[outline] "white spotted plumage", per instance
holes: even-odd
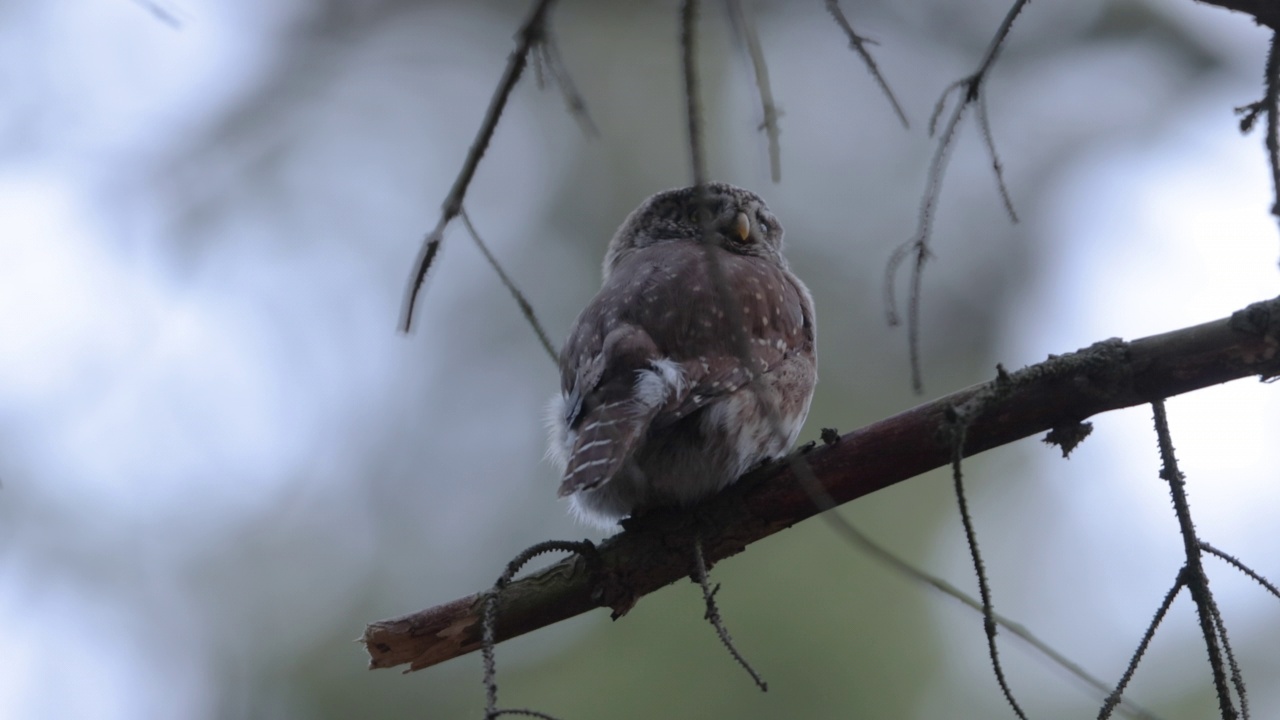
[[[726,184],[707,185],[704,206],[692,187],[653,195],[628,217],[611,242],[605,258],[603,287],[578,317],[561,354],[561,390],[547,410],[551,437],[547,456],[563,471],[560,494],[569,497],[576,515],[593,524],[609,526],[641,509],[666,505],[689,505],[715,493],[760,462],[783,455],[793,444],[807,414],[816,379],[815,332],[812,298],[781,255],[782,227],[757,195]],[[750,357],[743,357],[738,348],[743,332]],[[741,328],[728,325],[735,314]]]

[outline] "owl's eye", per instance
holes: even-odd
[[[757,224],[762,234],[769,234],[774,227],[764,214],[757,214]]]
[[[686,220],[690,223],[699,226],[704,226],[710,223],[712,219],[712,214],[710,210],[704,206],[699,206],[689,210],[686,216]]]

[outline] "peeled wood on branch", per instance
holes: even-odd
[[[814,475],[836,503],[843,503],[951,462],[947,428],[959,415],[967,421],[965,456],[1054,429],[1069,428],[1098,413],[1141,404],[1252,375],[1265,379],[1280,376],[1280,298],[1251,305],[1227,318],[1130,342],[1114,339],[1007,374],[867,426],[804,455]],[[691,574],[694,537],[700,534],[708,564],[740,552],[749,544],[816,514],[819,510],[786,462],[752,473],[692,513],[664,509],[624,522],[624,531],[602,542],[595,558],[572,557],[511,583],[502,593],[495,636],[499,642],[600,607],[611,607],[615,618],[626,612],[639,598]],[[368,625],[362,638],[374,669],[409,664],[409,671],[427,667],[480,648],[483,592],[432,608]]]

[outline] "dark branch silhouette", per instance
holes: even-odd
[[[1168,484],[1184,545],[1186,564],[1182,579],[1196,604],[1197,614],[1206,648],[1223,720],[1234,720],[1238,715],[1233,703],[1229,688],[1217,631],[1214,625],[1214,618],[1219,612],[1201,562],[1200,545],[1191,517],[1185,489],[1185,480],[1177,465],[1163,399],[1157,399],[1152,402],[1154,419],[1162,465],[1160,475]]]
[[[517,287],[485,243],[473,224],[464,208],[459,214],[469,234],[487,261],[498,275],[500,280],[512,295],[526,320],[534,331],[541,345],[554,364],[557,362],[557,353],[548,336],[537,317],[533,307]]]
[[[533,55],[535,72],[540,90],[544,89],[548,83],[554,84],[560,91],[570,114],[579,124],[584,133],[590,137],[598,137],[600,133],[588,110],[585,100],[578,90],[560,55],[559,46],[549,28],[544,25],[542,39],[535,47],[535,51]]]
[[[575,542],[569,541],[546,541],[527,548],[510,561],[502,574],[485,596],[482,621],[482,648],[484,672],[483,681],[486,693],[485,719],[490,720],[504,714],[524,715],[557,720],[551,716],[527,709],[497,709],[498,688],[496,680],[495,635],[499,601],[502,593],[525,564],[537,556],[552,552],[570,552],[585,559],[590,564],[597,558],[595,546],[588,541]]]
[[[954,491],[978,585],[989,656],[996,679],[1004,697],[1017,717],[1027,720],[1027,716],[1016,699],[1009,685],[999,658],[996,638],[997,634],[997,625],[994,619],[994,608],[989,582],[981,556],[975,528],[968,506],[963,480],[962,463],[969,424],[986,412],[988,400],[996,397],[1001,385],[1009,381],[1008,376],[1000,371],[992,393],[979,394],[963,405],[953,407],[949,415],[948,433],[952,451],[951,464]]]
[[[1280,4],[1272,0],[1195,0],[1201,4],[1218,6],[1226,9],[1251,15],[1258,24],[1266,26],[1274,30],[1280,31]]]
[[[937,123],[952,92],[963,91],[941,133],[928,172],[925,192],[921,202],[916,233],[892,253],[885,270],[885,297],[888,323],[895,326],[901,323],[897,308],[896,278],[901,266],[909,257],[914,256],[907,312],[908,349],[913,389],[918,393],[924,391],[919,346],[919,317],[924,266],[931,254],[930,245],[936,208],[946,167],[959,125],[965,111],[970,104],[979,103],[980,114],[985,118],[981,92],[986,75],[996,60],[1013,23],[1029,0],[1015,0],[995,34],[975,72],[949,86],[941,95],[929,123],[930,136],[935,134]],[[1017,220],[1007,189],[1004,185],[1002,169],[991,138],[989,120],[981,119],[984,141],[991,153],[998,187],[1011,219]]]
[[[827,9],[848,40],[851,48],[857,53],[890,103],[894,112],[902,124],[904,128],[909,128],[909,122],[905,113],[879,68],[866,46],[875,43],[859,35],[854,29],[839,5],[838,0],[826,0],[825,4]]]
[[[721,587],[718,583],[713,588],[710,584],[707,572],[707,567],[700,537],[695,537],[694,547],[695,561],[695,579],[701,589],[706,607],[705,618],[713,627],[722,643],[734,659],[749,675],[762,692],[767,692],[768,685],[735,646],[728,631],[721,620],[718,607],[714,599]]]
[[[1226,626],[1221,614],[1221,608],[1216,603],[1211,606],[1214,630],[1226,656],[1232,685],[1240,702],[1240,715],[1245,720],[1249,720],[1250,716],[1247,693],[1241,670],[1228,636]]]
[[[442,206],[442,212],[436,226],[425,238],[416,260],[402,309],[400,327],[405,333],[411,329],[416,300],[441,244],[446,226],[462,212],[465,195],[492,138],[511,94],[528,63],[530,53],[535,46],[543,41],[547,14],[554,0],[538,0],[528,18],[519,30],[517,45],[509,57],[507,65],[462,167]]]
[[[1280,376],[1280,298],[1249,306],[1227,318],[1129,342],[1110,340],[1009,374],[981,414],[967,427],[965,457],[1099,413],[1141,404],[1244,377]],[[593,569],[581,558],[568,559],[508,585],[500,598],[494,640],[501,641],[597,608],[610,607],[620,617],[640,598],[688,575],[688,551],[700,530],[709,564],[742,551],[746,546],[816,514],[820,510],[796,473],[797,464],[786,462],[751,473],[700,507],[696,528],[687,512],[663,510],[624,522],[624,531],[602,543]],[[952,450],[941,432],[954,408],[994,390],[995,382],[969,388],[844,435],[836,442],[805,453],[806,466],[834,504],[841,504],[951,462]],[[367,626],[363,638],[374,668],[408,664],[412,671],[479,649],[485,592],[402,617],[375,622]]]
[[[1182,567],[1174,584],[1166,594],[1161,604],[1147,628],[1127,667],[1115,689],[1106,699],[1098,715],[1099,720],[1107,720],[1121,699],[1124,690],[1128,685],[1136,671],[1138,664],[1148,648],[1158,627],[1162,622],[1176,597],[1186,583],[1186,568]]]
[[[1280,29],[1272,35],[1266,63],[1264,87],[1265,91],[1264,101],[1266,105],[1267,125],[1267,136],[1265,140],[1272,173],[1274,202],[1270,211],[1280,220]]]
[[[725,0],[731,27],[743,42],[750,59],[762,107],[763,119],[760,129],[764,131],[767,139],[771,176],[772,182],[777,183],[781,181],[779,113],[774,100],[766,62],[754,21],[742,5],[742,0]]]
[[[1272,175],[1273,189],[1273,202],[1271,213],[1280,219],[1280,31],[1276,31],[1272,37],[1268,52],[1264,75],[1264,95],[1262,99],[1253,103],[1235,108],[1236,113],[1241,116],[1240,129],[1243,134],[1251,132],[1259,116],[1266,116],[1265,144]]]
[[[819,482],[811,474],[798,476],[812,496],[819,497],[818,506],[822,511],[819,517],[850,545],[864,551],[876,560],[906,577],[931,587],[959,601],[977,613],[985,615],[982,603],[943,579],[926,572],[909,563],[872,539],[841,516],[834,501]],[[1111,691],[1110,686],[1046,643],[1025,627],[991,609],[990,616],[995,623],[1023,641],[1106,698]],[[1143,720],[1159,720],[1159,715],[1131,700],[1123,699],[1119,710],[1126,715]],[[833,443],[838,441],[838,434]]]
[[[1220,558],[1252,579],[1273,595],[1280,601],[1280,588],[1273,584],[1233,556],[1201,540],[1200,547],[1203,551]]]

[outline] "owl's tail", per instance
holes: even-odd
[[[599,486],[614,477],[634,450],[646,430],[652,415],[630,400],[622,400],[597,406],[589,411],[578,428],[576,437],[558,494],[563,497]]]

